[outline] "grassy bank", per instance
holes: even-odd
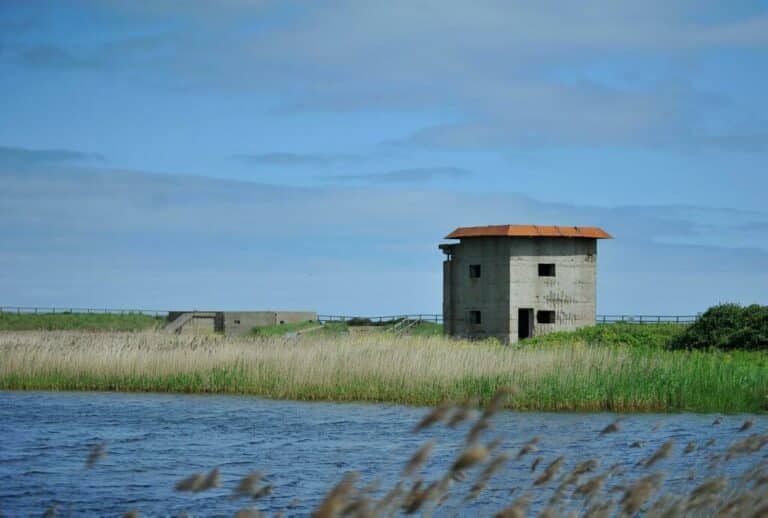
[[[525,340],[521,345],[525,347],[552,346],[557,346],[565,344],[585,344],[599,346],[626,346],[638,348],[667,348],[686,332],[688,325],[672,324],[653,324],[643,325],[635,324],[617,323],[615,324],[602,324],[586,327],[573,331],[553,333]]]
[[[164,323],[164,318],[135,313],[123,314],[69,313],[0,313],[0,331],[53,330],[111,331],[138,331],[152,329]]]
[[[152,332],[126,333],[29,332],[0,334],[0,389],[91,390],[236,393],[300,400],[380,401],[431,406],[447,398],[457,400],[476,395],[486,400],[500,387],[514,385],[520,392],[508,405],[517,409],[556,410],[675,411],[757,412],[766,410],[768,391],[768,354],[756,352],[719,353],[694,351],[668,351],[642,346],[596,346],[577,342],[518,348],[447,340],[440,337],[397,337],[389,334],[337,337],[315,336],[293,340],[278,338],[225,339],[220,337],[178,336]]]
[[[401,336],[404,335],[425,337],[434,336],[441,336],[443,332],[443,325],[430,322],[420,322],[398,331],[391,325],[350,325],[346,322],[341,321],[327,322],[323,324],[311,321],[310,322],[290,323],[258,327],[254,328],[251,332],[251,336],[268,337],[275,337],[298,333],[316,336],[324,336],[328,337],[344,335],[357,332],[374,333],[395,333]]]
[[[254,336],[262,336],[266,337],[271,336],[282,336],[287,334],[310,330],[319,328],[320,324],[314,321],[303,321],[305,322],[288,323],[265,326],[255,327],[251,330],[250,334]]]

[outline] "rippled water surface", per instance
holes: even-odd
[[[396,481],[405,461],[425,440],[437,439],[435,454],[422,473],[425,479],[437,479],[459,450],[469,425],[459,426],[455,431],[441,425],[416,435],[409,432],[428,409],[379,404],[344,404],[271,401],[253,397],[96,393],[0,392],[0,516],[38,515],[55,503],[61,515],[117,515],[132,508],[146,515],[175,515],[183,511],[199,516],[228,515],[249,504],[268,512],[282,511],[287,515],[306,515],[345,472],[358,470],[364,483],[380,478],[386,490]],[[494,420],[495,426],[484,437],[506,436],[505,448],[513,453],[532,436],[542,436],[539,452],[522,460],[510,462],[478,500],[466,506],[457,495],[438,515],[488,515],[533,486],[530,465],[535,456],[542,456],[542,467],[561,454],[568,464],[597,457],[603,469],[619,462],[629,468],[670,438],[676,441],[676,454],[658,464],[668,475],[666,490],[683,491],[710,475],[708,458],[748,432],[737,432],[746,416],[728,416],[718,425],[712,425],[714,415],[628,415],[621,425],[621,432],[599,437],[598,432],[617,417],[611,414],[527,413],[501,412]],[[254,503],[227,499],[238,479],[255,469],[265,472],[274,492]],[[222,487],[200,494],[174,492],[174,484],[192,472],[205,471],[217,466],[221,469]],[[90,469],[84,467],[90,446],[101,441],[107,442],[107,456]],[[767,417],[757,416],[749,433],[768,430]],[[742,472],[745,461],[737,459],[725,467],[731,475]],[[688,441],[696,441],[700,448],[689,456],[679,453]],[[546,497],[534,490],[534,506]],[[645,472],[632,466],[633,478]],[[708,439],[715,438],[715,444],[705,447]],[[466,487],[473,481],[471,472]]]

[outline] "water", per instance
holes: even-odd
[[[252,505],[266,512],[284,511],[286,515],[308,515],[326,492],[348,471],[359,471],[364,483],[380,478],[387,490],[398,477],[405,461],[426,439],[438,440],[434,456],[423,472],[426,479],[436,479],[457,454],[468,424],[453,431],[441,425],[416,436],[409,431],[428,409],[379,404],[344,404],[273,401],[252,397],[98,393],[0,392],[0,516],[38,515],[56,503],[60,515],[118,515],[133,508],[145,515],[173,516],[185,511],[197,516],[231,515],[239,508]],[[501,412],[494,420],[495,426],[485,437],[506,436],[505,448],[514,453],[529,437],[541,436],[542,467],[561,454],[569,464],[596,457],[604,469],[618,462],[630,467],[670,438],[676,441],[676,455],[658,465],[669,474],[664,488],[673,492],[694,486],[708,476],[708,456],[747,434],[736,432],[746,416],[727,416],[719,426],[712,426],[714,415],[630,415],[621,423],[621,432],[600,437],[596,433],[617,416],[611,414],[535,413]],[[466,507],[457,496],[438,515],[490,515],[531,486],[530,457],[509,464],[477,501]],[[240,477],[258,468],[274,488],[273,493],[255,502],[227,499]],[[222,487],[198,495],[173,491],[176,482],[194,472],[207,471],[216,466],[221,468]],[[108,455],[89,470],[84,463],[92,444],[106,440]],[[716,444],[683,457],[680,452],[689,440],[701,445],[711,437]],[[768,417],[756,416],[752,433],[768,430]],[[731,462],[731,475],[742,472],[745,460]],[[534,492],[535,505],[541,505],[546,495]],[[636,440],[644,441],[641,448],[629,447]],[[472,485],[473,472],[464,486]],[[634,468],[633,476],[645,473]]]

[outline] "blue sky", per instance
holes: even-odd
[[[718,302],[768,303],[768,175],[768,2],[510,2],[506,1],[280,2],[95,2],[4,1],[0,11],[0,304],[167,308],[314,309],[322,313],[375,314],[441,311],[441,255],[436,245],[456,226],[508,223],[599,225],[617,238],[600,243],[598,309],[600,313],[694,313]]]

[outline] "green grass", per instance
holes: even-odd
[[[619,346],[665,348],[685,332],[688,326],[679,324],[618,324],[603,324],[582,328],[575,331],[553,333],[525,340],[520,343],[521,346],[529,347],[548,346],[578,343],[582,343],[599,346]]]
[[[341,321],[335,322],[327,322],[323,324],[321,328],[313,332],[313,335],[318,336],[328,336],[326,337],[339,336],[344,335],[349,333],[349,328],[346,323]]]
[[[135,313],[125,314],[67,313],[28,313],[24,314],[8,313],[0,313],[0,331],[66,330],[101,331],[135,331],[152,329],[163,325],[164,318]]]
[[[443,336],[443,325],[425,321],[417,324],[407,329],[406,334],[410,336],[428,337],[435,336]],[[312,332],[313,335],[330,337],[335,336],[342,336],[350,333],[350,328],[354,329],[357,326],[350,326],[345,322],[336,321],[332,322],[327,322],[320,328]],[[365,326],[368,331],[374,334],[385,334],[391,332],[393,324],[391,323],[385,325],[377,325]]]
[[[39,390],[97,390],[251,394],[280,399],[388,402],[430,406],[446,399],[461,400],[474,395],[486,402],[500,387],[513,386],[519,390],[508,406],[521,410],[622,411],[765,412],[768,408],[768,354],[758,351],[721,352],[668,350],[650,345],[594,344],[576,341],[534,346],[509,347],[487,342],[456,341],[440,337],[403,337],[388,333],[329,335],[322,329],[287,342],[273,337],[229,338],[218,336],[189,336],[164,334],[106,333],[56,334],[48,333],[0,334],[0,389]]]
[[[443,325],[432,322],[423,321],[408,329],[408,334],[412,336],[443,336]]]
[[[288,333],[305,330],[318,327],[320,324],[315,321],[305,321],[303,322],[278,324],[269,326],[261,326],[253,328],[250,333],[252,335],[268,337],[269,336],[282,336]]]

